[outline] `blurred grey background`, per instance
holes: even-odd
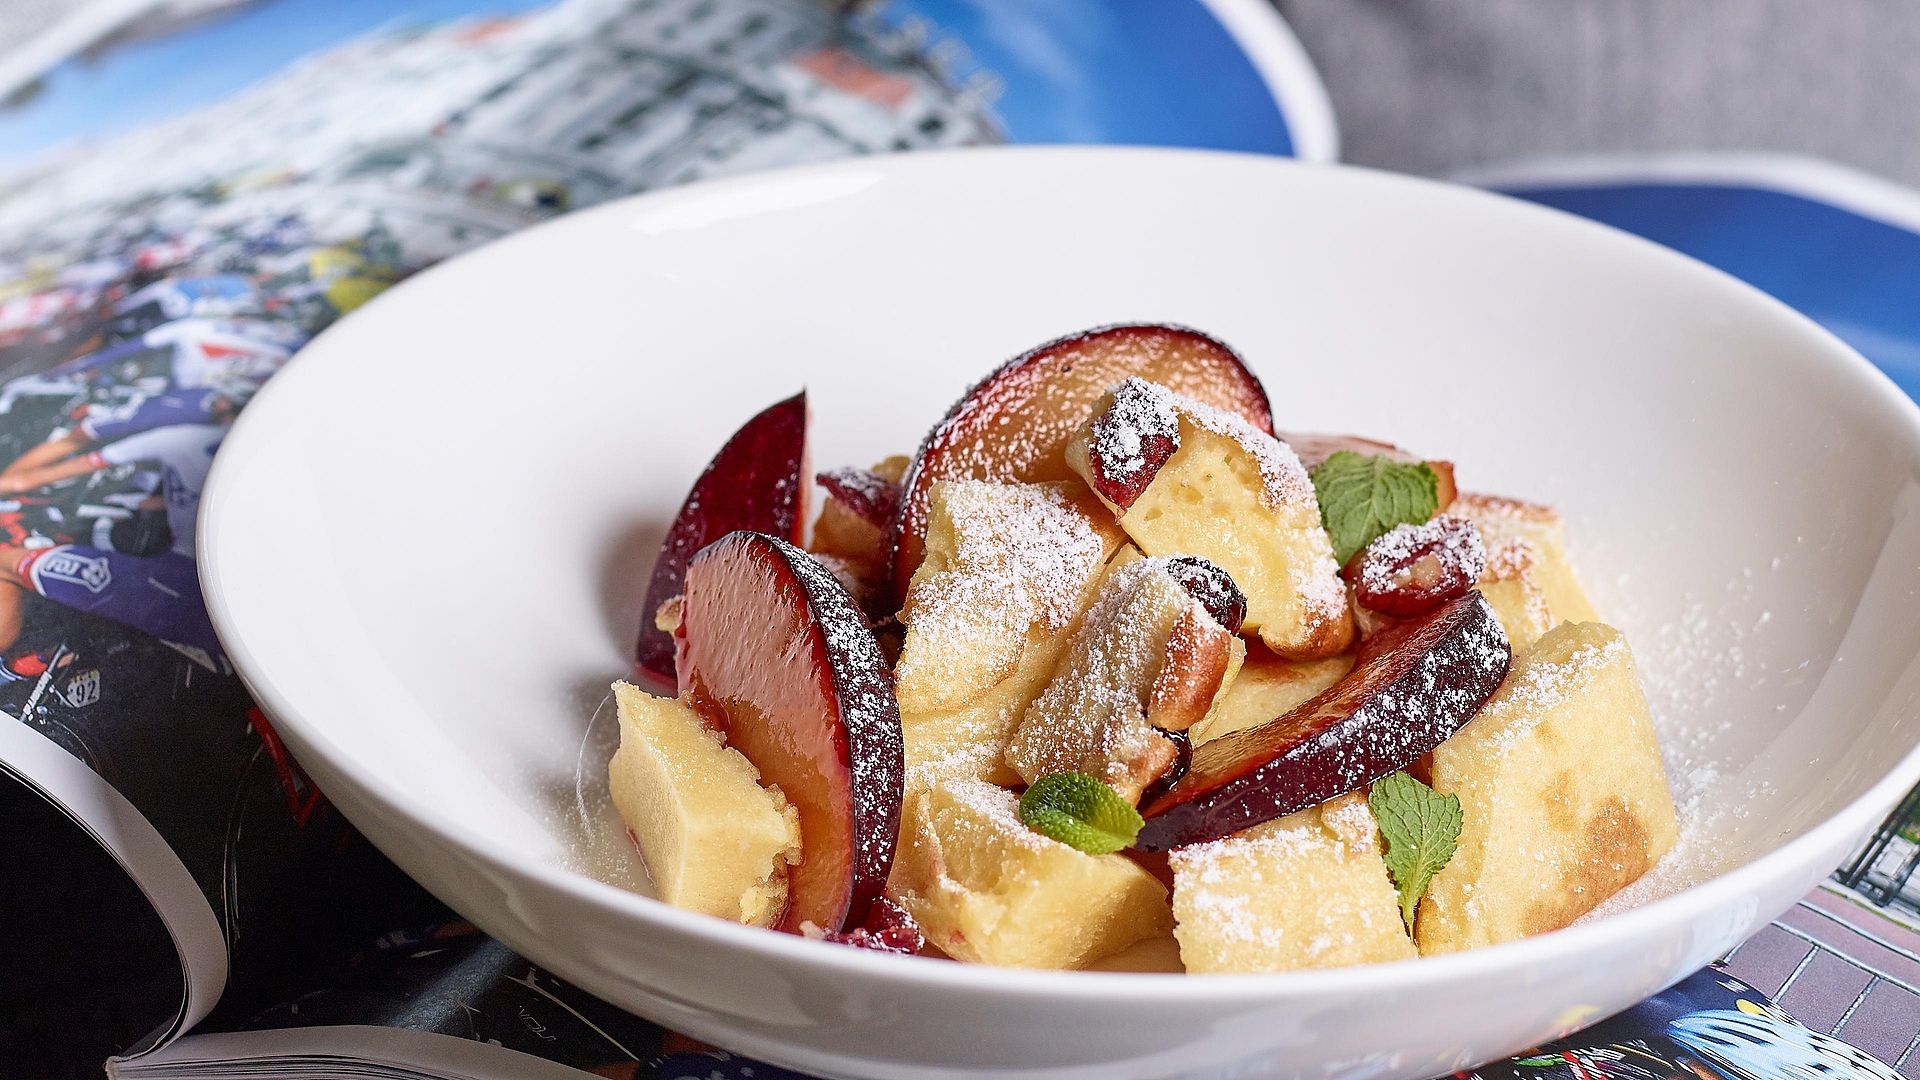
[[[1306,47],[1328,87],[1338,118],[1345,161],[1431,174],[1537,156],[1589,153],[1724,150],[1792,152],[1824,157],[1920,186],[1920,3],[1904,0],[1278,0],[1277,5]]]
[[[9,50],[29,37],[49,27],[62,15],[81,6],[74,0],[0,0],[0,51]]]
[[[1920,186],[1920,1],[1896,0],[1273,0],[1304,44],[1328,86],[1341,128],[1343,158],[1358,163],[1432,175],[1547,155],[1699,149],[1793,152],[1821,156]],[[76,0],[0,0],[0,53],[86,5]],[[193,8],[197,0],[170,0],[170,7]]]

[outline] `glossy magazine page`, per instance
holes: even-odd
[[[0,64],[0,497],[0,712],[0,771],[58,805],[116,860],[161,916],[186,972],[183,1003],[126,1052],[167,1042],[228,998],[257,1013],[329,968],[323,960],[410,919],[418,894],[327,807],[236,680],[199,600],[194,534],[200,490],[227,428],[257,390],[318,332],[413,271],[575,208],[663,186],[836,156],[1014,142],[1108,142],[1205,146],[1331,160],[1337,142],[1327,100],[1297,43],[1262,0],[891,0],[855,5],[797,0],[221,0],[176,5],[112,0]],[[432,521],[343,522],[364,529],[433,529]],[[372,898],[355,918],[338,917],[339,897]]]

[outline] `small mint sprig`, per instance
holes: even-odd
[[[1062,772],[1043,776],[1021,796],[1018,808],[1019,821],[1035,831],[1088,854],[1099,855],[1117,852],[1131,845],[1145,822],[1139,813],[1104,782],[1086,773]]]
[[[1311,471],[1310,478],[1320,507],[1322,522],[1331,539],[1336,562],[1343,566],[1360,550],[1400,524],[1419,524],[1428,521],[1438,509],[1438,476],[1427,464],[1398,462],[1384,455],[1365,455],[1345,450],[1334,453]]]
[[[1397,772],[1374,782],[1369,793],[1369,805],[1387,842],[1385,863],[1399,895],[1401,913],[1409,931],[1413,928],[1419,904],[1434,877],[1454,856],[1462,826],[1462,809],[1457,795],[1440,793],[1405,772]]]

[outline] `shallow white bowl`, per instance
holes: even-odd
[[[1512,200],[1373,172],[1192,152],[1056,148],[869,159],[690,187],[600,207],[491,245],[406,282],[321,336],[251,405],[221,453],[204,503],[200,558],[213,617],[243,674],[298,757],[348,816],[402,866],[493,935],[598,994],[683,1031],[784,1065],[831,1075],[889,1077],[1432,1076],[1522,1048],[1626,1006],[1717,956],[1812,887],[1919,775],[1920,413],[1856,354],[1797,314],[1716,271],[1620,233]],[[608,682],[624,673],[651,554],[692,477],[738,422],[805,385],[815,412],[814,456],[823,467],[908,451],[963,388],[1009,355],[1062,333],[1113,321],[1178,321],[1238,347],[1266,382],[1281,427],[1363,432],[1457,461],[1464,486],[1559,504],[1596,606],[1630,634],[1645,673],[1691,837],[1649,893],[1700,884],[1621,915],[1508,946],[1417,962],[1302,974],[1218,978],[1002,971],[828,946],[683,913],[606,882],[631,875],[592,779],[608,751],[605,721],[586,734]]]

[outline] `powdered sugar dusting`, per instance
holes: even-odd
[[[1253,458],[1262,480],[1262,503],[1271,509],[1314,500],[1309,474],[1289,446],[1236,414],[1180,395],[1158,384],[1133,376],[1112,389],[1112,407],[1096,421],[1090,457],[1099,462],[1103,475],[1125,486],[1138,483],[1141,473],[1155,471],[1179,444],[1178,423],[1183,422],[1232,440]],[[1156,440],[1166,440],[1166,453],[1153,454]]]
[[[1012,672],[1029,630],[1060,631],[1077,617],[1083,594],[1103,564],[1110,544],[1086,506],[1071,498],[1066,484],[1000,484],[978,481],[954,481],[936,485],[935,513],[943,511],[950,529],[933,522],[927,561],[908,592],[901,617],[908,631],[897,674],[902,686],[986,688]],[[951,538],[952,551],[935,551],[931,546],[943,533]]]
[[[1096,418],[1092,426],[1089,458],[1100,486],[1114,501],[1128,506],[1179,445],[1179,418],[1175,409],[1176,395],[1165,387],[1134,376],[1112,389],[1108,408]]]
[[[1289,580],[1295,595],[1299,597],[1305,616],[1302,621],[1309,626],[1324,626],[1344,618],[1349,607],[1347,591],[1340,577],[1340,567],[1332,557],[1330,541],[1322,551],[1310,559],[1295,560],[1288,567]]]
[[[1532,663],[1523,665],[1517,675],[1502,687],[1501,700],[1516,708],[1518,718],[1502,727],[1490,747],[1503,754],[1525,740],[1531,740],[1538,726],[1552,717],[1573,693],[1591,684],[1594,672],[1627,660],[1628,645],[1624,635],[1614,634],[1602,642],[1584,644],[1558,663]]]
[[[947,499],[955,543],[949,566],[997,589],[1047,629],[1063,629],[1077,614],[1079,598],[1089,579],[1105,560],[1107,541],[1085,509],[1057,485],[1010,485],[973,481],[957,481]],[[916,590],[923,605],[937,602],[937,588]]]
[[[1266,823],[1234,837],[1198,844],[1172,852],[1169,860],[1176,876],[1174,904],[1184,952],[1205,971],[1264,971],[1410,958],[1415,953],[1400,921],[1378,851],[1376,824],[1363,796],[1353,794],[1316,809]]]
[[[900,495],[900,485],[873,471],[854,467],[842,467],[817,474],[816,481],[834,497],[859,516],[878,525],[883,525],[891,519],[897,507]]]
[[[1388,591],[1403,583],[1408,564],[1429,549],[1438,549],[1436,553],[1445,563],[1460,567],[1469,582],[1476,581],[1487,568],[1487,553],[1477,531],[1464,519],[1442,514],[1424,523],[1400,525],[1370,543],[1360,567],[1360,586],[1365,589]]]
[[[1124,794],[1135,797],[1154,776],[1173,759],[1173,746],[1156,735],[1146,719],[1152,685],[1164,661],[1168,637],[1178,619],[1196,603],[1171,576],[1168,558],[1139,559],[1112,573],[1087,613],[1057,673],[1026,714],[1007,751],[1007,762],[1030,783],[1049,773],[1072,770],[1097,775]]]
[[[829,571],[806,552],[786,542],[769,537],[804,590],[815,625],[823,641],[849,749],[853,814],[855,883],[870,883],[875,895],[888,876],[899,828],[900,805],[905,781],[904,746],[894,684],[878,642],[852,598]]]
[[[1239,416],[1216,407],[1180,398],[1182,418],[1198,427],[1233,440],[1253,457],[1263,482],[1262,501],[1270,510],[1303,503],[1315,504],[1315,496],[1308,473],[1291,448],[1273,436],[1260,430]]]
[[[978,779],[956,777],[941,780],[942,794],[953,803],[968,810],[973,818],[954,816],[945,823],[946,842],[958,850],[991,851],[996,842],[1035,851],[1066,846],[1027,827],[1018,817],[1018,797],[1008,790]],[[980,840],[969,842],[964,838],[969,831],[983,834]]]
[[[1506,537],[1501,539],[1483,542],[1486,554],[1486,566],[1483,572],[1485,577],[1494,580],[1511,580],[1531,571],[1543,558],[1538,548],[1529,540],[1519,537]]]
[[[1401,524],[1370,543],[1359,559],[1355,597],[1366,607],[1400,617],[1417,615],[1473,587],[1487,568],[1487,554],[1476,527],[1468,519],[1440,514],[1425,522]]]

